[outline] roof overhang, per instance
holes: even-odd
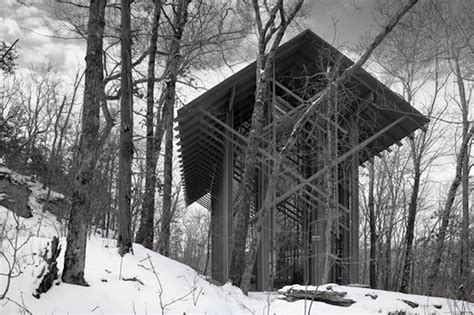
[[[182,173],[188,204],[197,201],[209,208],[212,202],[212,196],[208,195],[219,181],[221,176],[225,134],[220,123],[215,119],[219,113],[224,113],[232,107],[234,115],[234,126],[249,119],[253,111],[254,94],[256,87],[256,61],[220,83],[201,95],[179,110],[177,116],[181,150],[180,154]],[[357,90],[360,95],[372,95],[374,100],[369,102],[370,110],[377,116],[373,128],[374,133],[383,129],[394,121],[401,120],[370,145],[370,149],[360,158],[363,162],[401,140],[418,129],[424,129],[429,120],[411,106],[405,100],[363,69],[358,69],[346,83]],[[283,81],[289,85],[296,84],[293,79],[305,73],[314,74],[322,63],[330,64],[336,62],[341,71],[351,66],[353,62],[338,50],[311,31],[307,30],[278,47],[275,57],[275,64]]]

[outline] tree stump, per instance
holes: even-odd
[[[58,276],[57,259],[60,253],[61,249],[58,238],[54,236],[51,242],[51,253],[47,247],[41,255],[41,257],[46,261],[47,271],[44,275],[44,269],[38,277],[41,278],[42,276],[42,280],[39,286],[33,294],[33,296],[39,299],[41,293],[47,292],[52,286],[55,280],[59,278]]]

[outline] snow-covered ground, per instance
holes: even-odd
[[[19,218],[20,225],[18,243],[28,240],[19,252],[18,258],[21,274],[12,279],[6,298],[0,301],[0,314],[10,314],[25,313],[25,309],[34,314],[63,314],[67,313],[118,314],[296,314],[379,314],[387,314],[403,310],[408,314],[462,314],[469,314],[474,311],[474,304],[440,298],[405,294],[363,288],[340,286],[334,284],[319,286],[317,290],[327,290],[347,292],[345,297],[356,302],[348,307],[339,307],[319,302],[303,301],[288,302],[279,298],[278,293],[250,293],[248,298],[237,288],[229,284],[218,286],[210,283],[189,267],[146,249],[140,245],[134,244],[133,253],[120,257],[117,252],[114,240],[93,236],[88,241],[85,277],[90,287],[84,287],[66,284],[58,280],[48,292],[41,295],[38,299],[32,296],[41,281],[38,277],[42,272],[45,264],[41,254],[48,245],[53,235],[59,235],[63,225],[51,214],[46,212],[42,214],[40,198],[45,191],[41,185],[26,177],[14,174],[29,184],[32,193],[29,202],[33,215],[30,219]],[[12,246],[15,240],[15,229],[16,223],[10,210],[0,206],[0,249],[5,256],[0,255],[0,272],[4,274],[8,267],[7,259],[12,262]],[[59,239],[62,249],[58,261],[59,273],[62,269],[65,238]],[[7,284],[6,277],[0,274],[0,295]],[[415,309],[401,300],[406,300],[420,304]],[[41,229],[37,232],[41,220]]]

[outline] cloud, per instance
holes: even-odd
[[[24,18],[34,16],[39,16],[43,13],[35,6],[31,5],[12,5],[12,9],[13,9],[17,18]]]
[[[71,71],[75,73],[77,68],[84,65],[85,46],[85,42],[74,40],[69,40],[57,38],[56,33],[64,34],[64,25],[50,14],[48,7],[41,1],[31,1],[26,5],[21,5],[16,2],[8,1],[0,10],[0,39],[10,43],[19,38],[17,46],[17,51],[19,55],[17,62],[18,68],[27,68],[31,66],[39,66],[47,64],[51,64],[55,70],[66,74]]]
[[[21,33],[21,30],[18,24],[15,20],[8,18],[0,18],[0,34],[2,34],[2,36],[1,40],[8,42],[11,42],[17,39]]]

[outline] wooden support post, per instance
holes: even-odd
[[[212,278],[223,284],[227,281],[228,277],[226,273],[226,267],[227,263],[226,258],[223,254],[227,244],[226,243],[224,226],[225,218],[224,204],[223,193],[224,195],[223,185],[217,185],[217,189],[210,193],[216,197],[211,200],[211,240],[212,251],[211,249],[212,259]]]
[[[217,186],[215,194],[216,198],[212,202],[212,214],[211,218],[212,222],[212,275],[214,279],[224,283],[228,280],[230,262],[231,258],[232,230],[233,198],[233,169],[234,165],[233,156],[233,137],[227,128],[223,133],[224,143],[224,153],[222,157],[222,175],[220,179],[220,184]],[[231,130],[233,123],[233,99],[232,95],[235,95],[235,89],[231,89],[231,99],[226,111],[226,123]]]
[[[324,208],[318,206],[316,220],[312,222],[313,234],[311,241],[312,241],[312,254],[313,262],[311,268],[312,269],[310,273],[311,277],[311,284],[322,284],[323,275],[325,259],[325,255],[327,255],[327,251],[326,247],[325,236],[327,221],[327,215]]]
[[[233,208],[233,169],[234,165],[233,156],[233,150],[232,134],[228,131],[226,131],[224,160],[223,167],[223,186],[224,192],[223,196],[224,200],[223,202],[224,210],[224,239],[225,244],[223,254],[225,262],[224,265],[224,274],[228,280],[228,276],[232,250],[231,248],[232,242],[232,230]],[[233,126],[233,102],[235,94],[235,86],[231,93],[231,99],[226,116],[226,124],[229,126]]]
[[[358,169],[359,163],[359,153],[354,153],[351,160],[350,197],[350,209],[351,209],[350,226],[350,283],[355,284],[359,283],[359,213],[359,197],[358,199],[359,191],[359,173]],[[355,143],[357,142],[357,132],[353,132],[352,142]]]

